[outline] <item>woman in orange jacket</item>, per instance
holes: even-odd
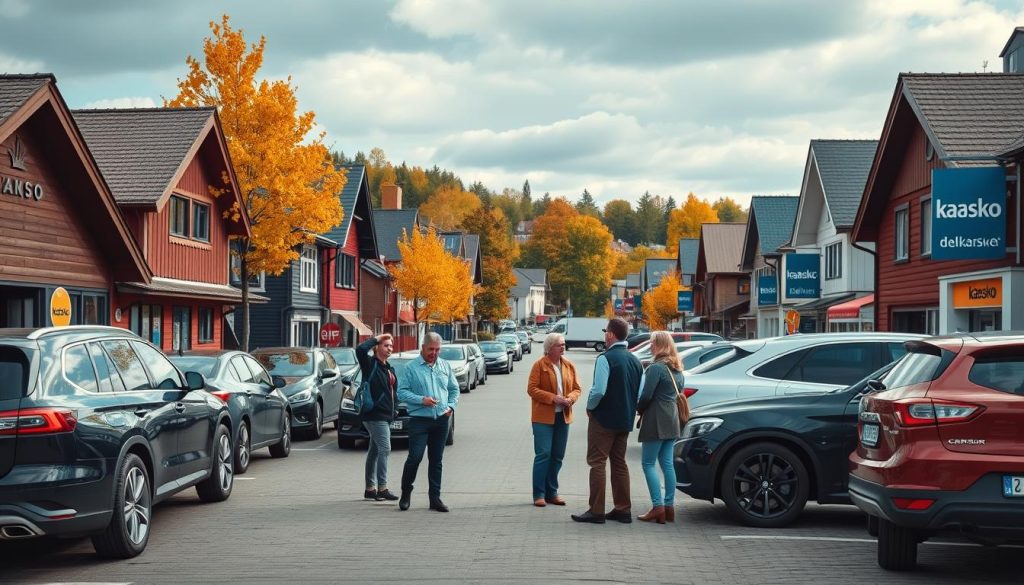
[[[533,497],[535,506],[542,507],[549,503],[555,505],[565,505],[565,500],[558,496],[558,476],[565,453],[568,436],[568,426],[572,421],[572,405],[580,398],[581,392],[574,364],[563,357],[566,348],[564,337],[556,332],[546,335],[543,345],[545,356],[534,363],[529,377],[527,391],[532,401],[532,421],[535,455],[533,467]]]

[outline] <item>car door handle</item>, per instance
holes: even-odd
[[[182,403],[177,403],[174,408],[177,413],[182,413],[184,412],[186,408],[184,404]]]
[[[136,410],[135,409],[134,413],[137,417],[142,418],[146,417],[149,413],[149,409],[140,408]]]

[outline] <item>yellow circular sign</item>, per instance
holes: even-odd
[[[58,287],[53,292],[50,299],[50,320],[53,326],[59,326],[57,327],[67,326],[71,323],[72,311],[71,299],[67,291],[62,287]]]
[[[795,334],[799,330],[800,318],[800,314],[795,310],[790,310],[786,312],[785,321],[787,334]]]

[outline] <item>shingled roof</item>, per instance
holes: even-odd
[[[642,282],[642,290],[647,291],[657,286],[665,276],[675,270],[677,263],[676,259],[670,258],[649,258],[645,260],[644,269],[641,274]]]
[[[360,164],[348,164],[343,166],[346,172],[346,183],[339,197],[343,212],[342,223],[324,234],[343,246],[347,245],[351,227],[353,221],[357,216],[361,219],[358,230],[358,246],[360,254],[363,258],[377,259],[379,253],[373,211],[370,199],[367,175],[364,165]]]
[[[374,209],[375,228],[379,253],[387,262],[396,262],[401,261],[401,254],[397,243],[403,236],[403,230],[411,236],[413,230],[418,229],[418,211],[414,209]]]
[[[840,229],[852,227],[857,213],[878,144],[877,140],[819,140],[811,140],[810,148],[813,153],[832,220],[836,227]]]
[[[75,110],[73,116],[117,202],[122,205],[156,205],[167,191],[173,187],[174,178],[183,166],[188,164],[189,155],[216,113],[214,108],[151,108],[136,109]]]
[[[513,268],[513,272],[516,279],[516,284],[509,290],[509,296],[519,297],[523,297],[527,296],[532,286],[539,285],[547,289],[546,274],[546,269]]]
[[[687,274],[692,275],[696,274],[698,253],[700,240],[697,238],[681,238],[678,244],[677,269],[681,274]]]
[[[49,74],[35,74],[31,75],[0,75],[0,124],[7,120],[10,116],[24,105],[26,101],[40,89],[48,83],[55,83],[55,78]]]
[[[706,223],[702,225],[698,263],[703,259],[704,275],[722,273],[734,274],[743,272],[740,267],[742,256],[746,223]]]
[[[758,252],[763,255],[777,255],[780,247],[788,243],[792,235],[799,197],[795,196],[754,196],[752,199],[744,239],[742,260],[741,265],[746,271],[753,268],[754,260]]]

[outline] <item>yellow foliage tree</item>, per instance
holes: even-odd
[[[642,245],[634,248],[627,254],[619,253],[615,255],[616,264],[612,276],[613,279],[625,279],[627,274],[642,272],[646,260],[650,258],[669,258],[673,256],[672,251],[668,249],[662,250],[656,250]]]
[[[249,275],[263,271],[279,275],[298,255],[297,246],[312,240],[313,234],[326,232],[341,222],[342,211],[338,195],[345,184],[345,174],[335,169],[328,150],[323,143],[324,133],[309,137],[314,125],[314,112],[299,113],[296,94],[290,79],[273,81],[255,79],[263,61],[265,40],[262,36],[257,44],[247,45],[242,30],[231,29],[228,16],[224,15],[220,24],[210,22],[212,36],[203,42],[204,59],[202,63],[191,55],[186,58],[188,74],[177,82],[179,94],[172,100],[165,100],[166,107],[210,106],[217,107],[239,185],[235,186],[244,199],[252,227],[252,239],[243,243],[241,284],[243,298],[242,345],[247,350],[249,328],[248,293]]]
[[[403,298],[412,301],[414,320],[418,324],[423,316],[428,320],[449,322],[463,319],[468,315],[475,290],[466,263],[448,252],[432,227],[425,233],[415,229],[411,234],[404,232],[401,240],[397,242],[402,261],[390,269],[396,288]]]
[[[446,231],[458,228],[466,217],[479,212],[482,203],[476,193],[464,191],[458,187],[446,186],[436,192],[419,208],[420,214],[424,215],[439,230]]]
[[[611,233],[601,221],[589,215],[578,215],[565,221],[566,239],[560,254],[558,263],[549,271],[549,280],[554,290],[565,290],[571,297],[571,303],[574,314],[578,316],[600,316],[609,297],[609,289],[612,271],[614,267],[614,259],[610,251]]]
[[[658,285],[645,293],[642,298],[641,307],[651,329],[652,330],[662,330],[666,328],[668,323],[678,316],[678,291],[683,290],[678,274],[673,272],[662,278]]]
[[[719,223],[718,214],[709,203],[696,197],[693,193],[689,193],[682,207],[671,211],[668,223],[666,245],[674,254],[678,249],[678,243],[681,238],[699,238],[702,223]]]

